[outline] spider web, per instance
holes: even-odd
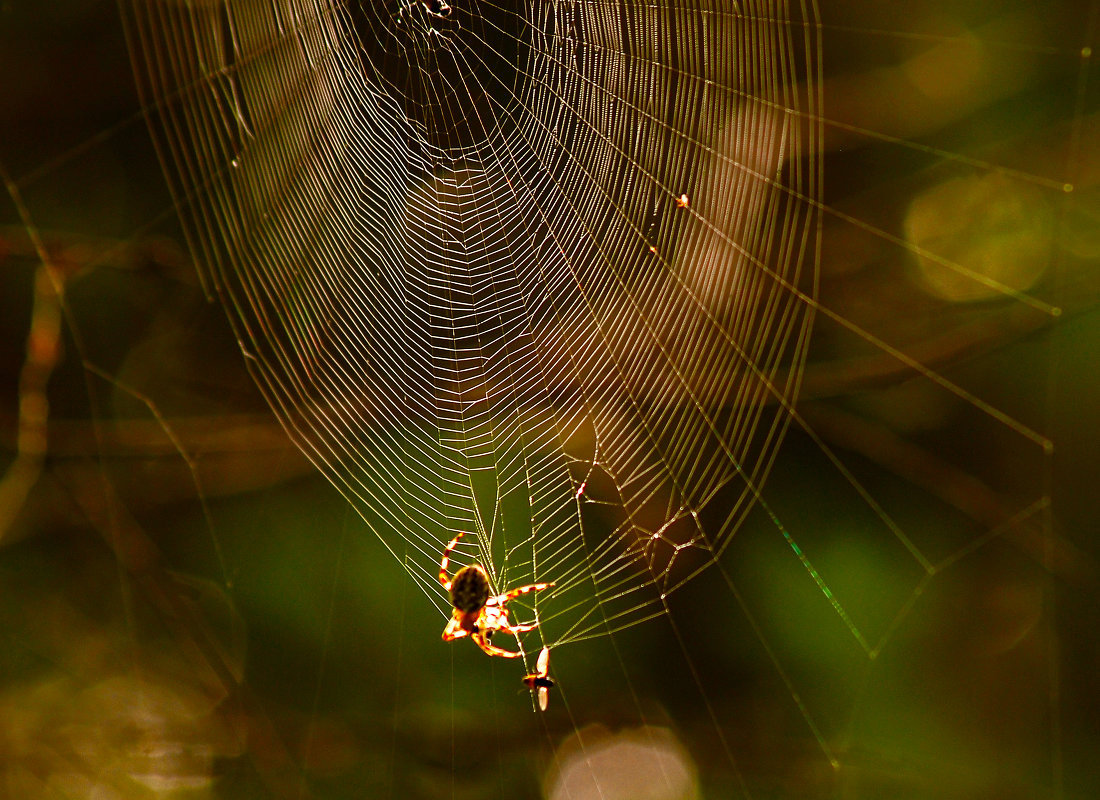
[[[442,548],[459,530],[478,534],[461,543],[458,555],[485,565],[499,590],[534,581],[555,583],[551,596],[536,596],[543,635],[554,644],[607,632],[653,613],[652,605],[720,553],[754,503],[790,416],[811,323],[818,220],[816,52],[813,8],[686,2],[651,5],[563,2],[457,4],[445,19],[421,4],[253,3],[138,3],[129,5],[129,36],[154,133],[191,241],[212,291],[228,309],[251,368],[286,429],[386,542],[442,610],[449,602],[434,578]]]

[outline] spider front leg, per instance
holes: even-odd
[[[457,545],[458,541],[465,535],[465,532],[459,532],[450,542],[444,550],[440,563],[439,580],[445,590],[450,591],[452,583],[448,574],[449,558]]]
[[[529,593],[554,587],[555,583],[537,583],[516,588],[506,593],[492,597],[485,603],[489,606],[496,606],[502,608],[508,601]]]

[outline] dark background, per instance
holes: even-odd
[[[910,354],[1010,418],[1008,426],[897,363],[841,324],[818,318],[799,413],[940,570],[928,581],[812,439],[792,429],[764,493],[874,652],[869,657],[764,512],[752,514],[721,561],[674,597],[669,613],[623,632],[562,649],[551,665],[560,684],[547,714],[532,714],[515,667],[439,641],[443,620],[393,558],[287,440],[252,386],[220,308],[205,301],[145,129],[115,4],[106,1],[0,2],[0,158],[9,186],[0,203],[0,446],[12,461],[40,241],[65,287],[60,357],[49,376],[48,454],[27,498],[0,510],[12,521],[0,544],[0,796],[112,796],[547,797],[580,764],[600,773],[604,797],[632,797],[598,756],[635,743],[653,764],[664,752],[698,776],[679,797],[1092,797],[1100,790],[1096,568],[1100,319],[1095,310],[1100,243],[1095,74],[1080,49],[1096,43],[1096,3],[822,3],[825,107],[826,180],[821,305]],[[1063,310],[1058,318],[998,292],[980,292],[914,255],[916,246],[968,264]],[[1022,433],[1026,426],[1055,442],[1050,454]]]

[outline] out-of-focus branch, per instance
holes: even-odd
[[[64,286],[63,274],[54,265],[28,214],[17,186],[1,164],[0,176],[20,215],[39,261],[34,278],[34,299],[26,346],[26,356],[20,375],[18,391],[19,405],[15,457],[0,481],[0,541],[2,541],[40,475],[47,450],[47,434],[49,406],[46,390],[49,378],[58,362],[61,350],[60,334]]]

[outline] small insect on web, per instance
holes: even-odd
[[[549,647],[543,647],[537,660],[536,671],[523,677],[522,682],[533,691],[537,693],[538,702],[540,710],[544,711],[548,708],[549,691],[555,684],[553,680],[548,677]]]
[[[495,632],[504,631],[515,636],[535,629],[538,623],[512,625],[509,621],[505,603],[520,596],[553,587],[553,583],[539,583],[522,586],[499,595],[491,595],[491,586],[488,575],[480,564],[475,563],[459,569],[451,579],[448,574],[449,558],[458,542],[466,534],[459,532],[446,547],[440,562],[439,580],[445,590],[449,592],[453,610],[453,614],[442,635],[444,642],[469,635],[487,655],[509,658],[521,657],[521,652],[505,650],[491,644],[490,639]]]

